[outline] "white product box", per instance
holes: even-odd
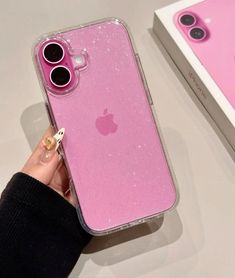
[[[153,30],[160,40],[166,50],[197,96],[210,115],[213,119],[232,147],[235,151],[235,111],[231,104],[229,103],[220,89],[194,53],[182,34],[177,28],[174,21],[174,16],[183,9],[204,1],[200,0],[183,0],[155,11],[154,16]],[[235,72],[234,77],[235,79]]]

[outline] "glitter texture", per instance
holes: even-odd
[[[72,92],[60,97],[47,93],[50,107],[57,125],[66,129],[65,137],[62,143],[69,168],[78,197],[83,219],[88,230],[94,233],[105,233],[118,227],[121,228],[131,222],[137,223],[150,216],[159,214],[172,207],[175,202],[176,194],[172,179],[156,127],[136,59],[136,54],[133,48],[126,28],[118,20],[110,20],[60,33],[63,38],[70,43],[71,49],[82,50],[86,48],[89,58],[87,68],[80,72],[79,84]],[[102,125],[96,123],[100,117],[104,117]],[[98,131],[99,125],[104,129],[103,135]],[[109,128],[113,121],[117,128]],[[105,116],[107,120],[107,130],[105,126]]]

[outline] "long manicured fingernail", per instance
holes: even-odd
[[[40,161],[43,163],[48,163],[52,158],[56,152],[61,143],[62,140],[64,136],[65,130],[66,129],[62,128],[53,136],[49,136],[44,139],[43,141],[43,145],[44,149],[42,155],[41,153]]]
[[[56,149],[55,147],[56,151],[59,147],[64,136],[65,132],[65,128],[61,128],[53,137],[56,141]]]

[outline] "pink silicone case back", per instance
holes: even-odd
[[[79,84],[72,92],[62,96],[56,96],[45,89],[49,106],[57,127],[65,127],[65,136],[63,144],[66,160],[72,178],[79,203],[82,221],[86,229],[93,234],[102,234],[123,227],[129,223],[136,223],[151,216],[158,215],[173,207],[176,200],[176,192],[156,126],[136,59],[136,55],[126,28],[120,21],[113,19],[67,31],[59,32],[59,36],[66,40],[73,49],[86,49],[89,59],[87,68],[80,72]],[[37,56],[39,47],[35,47],[36,63],[41,63]]]
[[[235,19],[234,13],[235,7],[235,0],[207,0],[189,7],[177,13],[174,19],[176,25],[200,61],[220,88],[223,93],[233,108],[235,108],[235,38],[233,34],[234,33]],[[189,39],[183,30],[181,25],[179,24],[178,19],[181,14],[186,12],[190,12],[196,15],[203,23],[209,31],[209,37],[205,40],[199,42],[195,42]]]

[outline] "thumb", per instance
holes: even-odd
[[[61,156],[57,153],[55,146],[52,150],[48,150],[45,146],[45,141],[48,137],[52,137],[54,132],[52,127],[49,127],[38,144],[30,157],[27,161],[22,170],[20,170],[24,173],[29,175],[43,183],[47,185],[49,184],[58,166],[61,162]]]

